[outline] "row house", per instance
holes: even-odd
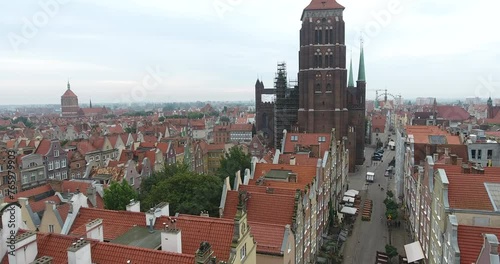
[[[30,154],[28,155],[20,156],[17,163],[20,171],[21,189],[22,190],[30,189],[44,184],[47,182],[47,178],[46,169],[44,163],[44,157],[40,154]]]
[[[488,140],[486,136],[485,131],[478,129],[473,129],[468,136],[464,143],[467,144],[469,161],[479,164],[484,167],[488,167],[495,166],[495,167],[500,166],[500,144],[496,141]]]
[[[220,163],[221,161],[224,157],[226,152],[225,149],[225,144],[209,144],[207,145],[208,167],[208,173],[212,174],[213,176],[217,172],[220,167]]]
[[[197,259],[198,263],[218,263],[222,261],[226,263],[256,264],[256,243],[253,237],[251,228],[248,223],[246,210],[243,199],[239,205],[237,215],[232,219],[221,219],[204,216],[182,215],[170,216],[168,203],[163,203],[156,206],[151,210],[145,213],[139,211],[140,206],[139,202],[133,201],[127,207],[127,211],[116,211],[82,207],[70,213],[65,224],[69,228],[62,233],[73,236],[92,238],[88,226],[92,226],[98,220],[99,233],[97,239],[112,245],[119,245],[175,253],[197,258],[206,255],[200,254],[200,244],[204,250],[210,249],[208,258],[203,260]],[[139,263],[148,262],[149,255],[140,260],[135,260]],[[175,261],[171,263],[181,263]]]
[[[216,144],[224,144],[230,141],[230,127],[228,124],[224,124],[222,125],[218,125],[214,126],[213,131],[213,142]]]
[[[176,163],[176,154],[175,143],[171,141],[167,141],[169,142],[158,142],[156,145],[157,148],[162,154],[164,162],[167,165],[172,165]]]
[[[251,124],[231,124],[229,128],[229,138],[230,142],[244,143],[248,143],[253,140],[252,139],[252,135],[253,125]]]
[[[67,153],[61,146],[59,140],[53,140],[43,139],[39,144],[35,152],[43,157],[43,161],[45,168],[45,174],[48,179],[56,179],[58,180],[63,179],[68,179],[68,157]]]
[[[193,152],[193,157],[191,162],[192,170],[197,173],[200,174],[204,174],[208,173],[208,150],[207,148],[208,144],[204,141],[196,141],[195,143],[194,141]]]
[[[452,246],[454,243],[452,237],[460,239],[462,235],[467,236],[467,233],[461,234],[460,225],[469,226],[496,227],[500,226],[500,214],[497,209],[500,205],[496,197],[500,189],[500,169],[495,167],[489,168],[485,168],[463,164],[462,166],[452,165],[435,165],[433,197],[433,201],[431,207],[431,223],[429,249],[429,263],[456,263],[457,255],[456,247]],[[469,262],[464,262],[460,256],[460,263],[471,263]],[[456,230],[457,234],[452,234]],[[458,253],[462,252],[461,248]],[[458,229],[454,228],[458,225]],[[459,248],[461,247],[459,240]]]
[[[69,178],[72,179],[77,179],[81,178],[85,175],[86,167],[87,161],[86,163],[85,156],[77,149],[76,148],[68,150],[69,172]]]
[[[262,135],[258,134],[257,134],[255,135],[254,135],[250,143],[249,144],[249,152],[252,156],[253,157],[257,157],[259,160],[262,159],[267,152],[267,150],[264,143],[265,141],[264,137]]]

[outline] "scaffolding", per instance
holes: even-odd
[[[298,117],[298,106],[299,102],[298,89],[298,85],[297,81],[292,81],[288,84],[287,76],[286,63],[282,62],[277,64],[277,70],[274,83],[275,91],[274,118],[274,141],[276,149],[281,149],[284,132],[285,129],[289,132],[293,131],[296,126]]]

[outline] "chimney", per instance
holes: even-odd
[[[170,224],[166,224],[168,223],[163,223],[164,225],[164,229],[161,233],[161,245],[162,251],[171,252],[182,254],[182,234],[180,229],[176,228],[176,219],[172,219]]]
[[[291,156],[290,159],[290,165],[296,165],[296,160],[295,156]]]
[[[32,231],[27,232],[16,236],[14,241],[14,248],[9,247],[12,245],[7,245],[7,252],[9,263],[29,263],[34,262],[38,253],[37,244],[36,238],[37,239],[36,233]],[[12,241],[7,241],[10,243]]]
[[[126,206],[126,211],[135,212],[140,212],[140,201],[136,201],[133,199],[131,199],[129,204],[127,205]]]
[[[96,194],[96,188],[92,186],[91,186],[87,188],[87,196],[89,200],[94,207],[97,207]]]
[[[448,148],[443,149],[445,150],[445,156],[449,156],[449,148]]]
[[[449,156],[445,156],[444,159],[444,163],[447,164],[451,164],[451,158]]]
[[[274,188],[272,188],[266,187],[266,193],[271,194],[275,193],[274,192]]]
[[[67,250],[68,264],[92,264],[91,257],[91,247],[89,241],[85,240],[81,237],[78,241],[73,243]]]
[[[205,217],[209,217],[209,212],[205,210],[206,211],[201,211],[200,216]]]
[[[98,240],[101,242],[103,242],[103,224],[102,226],[103,220],[101,219],[95,219],[86,224],[86,234],[87,238]]]
[[[154,227],[156,219],[156,218],[160,216],[160,210],[155,208],[151,208],[150,210],[145,213],[145,216],[146,226],[149,227],[149,232],[152,233],[154,232]]]
[[[457,158],[457,164],[455,164],[461,166],[463,163],[463,159],[461,158]]]
[[[43,256],[37,259],[33,262],[29,263],[32,264],[52,264],[53,262],[53,258],[48,256]]]
[[[211,246],[208,242],[205,241],[200,243],[200,247],[198,249],[195,254],[195,264],[208,264],[212,263],[213,257],[212,259],[213,252]]]
[[[437,163],[439,154],[438,153],[434,153],[433,155],[433,159],[434,163]]]
[[[450,155],[451,159],[451,164],[453,165],[457,165],[457,160],[458,156],[456,154],[452,154]]]

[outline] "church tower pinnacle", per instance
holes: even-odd
[[[365,74],[364,54],[363,46],[363,42],[361,39],[360,61],[359,64],[358,81],[366,81]]]
[[[351,53],[350,65],[349,72],[348,87],[354,87],[353,71],[352,64],[352,55]]]

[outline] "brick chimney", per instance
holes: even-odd
[[[16,236],[14,243],[15,243],[15,249],[14,254],[10,253],[11,249],[7,246],[7,252],[9,263],[29,263],[34,262],[38,253],[37,244],[37,238],[36,233],[32,231],[27,232]]]
[[[33,262],[30,264],[52,264],[53,262],[53,258],[48,256],[43,256],[37,259]]]
[[[181,254],[182,252],[182,234],[181,230],[176,227],[176,219],[171,219],[171,223],[164,223],[164,228],[161,233],[161,245],[162,251],[178,253]]]
[[[295,156],[291,156],[290,159],[290,165],[296,165],[296,160]]]
[[[135,201],[133,198],[127,206],[126,204],[126,210],[132,212],[140,212],[140,201]]]
[[[461,166],[463,163],[463,159],[461,158],[457,158],[457,165]]]
[[[101,219],[95,219],[86,224],[86,234],[87,238],[98,240],[101,242],[103,242],[103,220]]]
[[[450,156],[451,160],[451,164],[453,165],[457,165],[457,161],[458,157],[456,154],[451,154]]]
[[[92,264],[91,255],[91,247],[89,241],[85,240],[82,238],[75,242],[67,249],[68,264]]]

